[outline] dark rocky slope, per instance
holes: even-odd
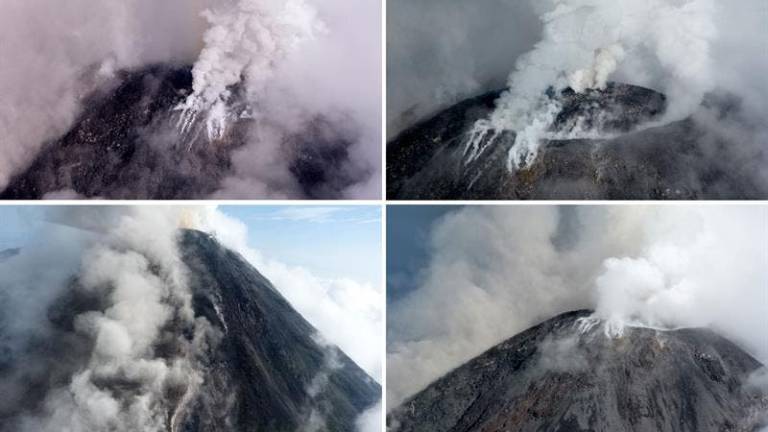
[[[691,118],[665,125],[634,131],[637,126],[659,117],[665,110],[665,96],[647,89],[621,84],[610,84],[605,90],[576,95],[567,88],[559,97],[564,106],[555,123],[555,129],[569,128],[577,117],[589,119],[607,113],[610,120],[603,128],[612,138],[554,140],[543,142],[537,160],[529,167],[510,174],[506,167],[507,154],[515,139],[514,132],[505,133],[476,161],[465,165],[464,148],[475,120],[487,118],[502,91],[496,91],[463,101],[406,130],[389,143],[387,149],[387,197],[392,199],[675,199],[759,199],[768,195],[753,177],[760,156],[741,153],[742,144],[705,128]],[[724,116],[732,109],[731,102],[717,101],[718,108]]]
[[[242,115],[229,124],[221,138],[210,143],[202,119],[189,133],[181,133],[178,122],[180,113],[176,108],[191,93],[192,83],[191,67],[156,65],[141,70],[120,72],[113,87],[98,90],[83,102],[84,110],[67,134],[47,144],[29,167],[14,177],[4,191],[0,191],[0,199],[38,199],[52,192],[69,191],[90,198],[119,199],[186,199],[205,198],[219,189],[221,180],[232,173],[232,152],[249,142],[254,120]],[[348,151],[355,138],[347,131],[342,131],[325,119],[318,117],[308,121],[299,133],[290,134],[282,144],[281,151],[304,196],[308,198],[334,198],[366,172],[352,168]],[[240,114],[247,111],[236,88],[233,109]]]
[[[227,431],[226,418],[240,431],[294,432],[307,421],[312,409],[316,409],[324,420],[327,431],[352,432],[356,430],[354,422],[363,411],[378,402],[381,396],[381,387],[336,347],[322,347],[315,339],[316,330],[293,309],[267,279],[235,253],[222,247],[207,234],[188,230],[182,240],[184,260],[194,276],[192,280],[195,310],[223,331],[223,337],[209,363],[201,396],[190,407],[183,431]],[[327,380],[316,397],[309,397],[307,390],[318,376]],[[234,403],[224,412],[217,412],[216,407],[234,399]],[[329,366],[329,350],[333,351],[335,365]]]
[[[388,417],[389,431],[447,432],[556,431],[714,432],[758,430],[761,414],[768,413],[768,396],[744,384],[751,374],[761,368],[760,363],[729,341],[704,328],[664,331],[629,327],[622,338],[610,339],[605,336],[601,324],[582,333],[579,328],[580,319],[588,317],[590,312],[582,311],[564,314],[544,322],[509,339],[446,375],[395,409]]]

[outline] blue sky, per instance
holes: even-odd
[[[300,266],[320,277],[334,278],[348,277],[360,282],[380,286],[381,278],[381,211],[379,206],[224,206],[219,209],[224,213],[239,220],[248,226],[249,235],[248,244],[273,259],[292,266]],[[0,249],[22,246],[33,238],[34,233],[44,226],[45,206],[2,206],[0,210]]]
[[[283,263],[301,266],[320,277],[347,277],[376,286],[381,286],[381,211],[379,206],[221,206],[220,211],[243,222],[248,226],[250,246]]]
[[[32,237],[35,231],[41,228],[43,224],[43,219],[44,207],[38,206],[2,206],[0,209],[0,250],[22,246],[28,242]]]
[[[436,221],[450,212],[459,210],[463,206],[434,206],[392,205],[387,207],[387,302],[394,301],[418,287],[420,274],[428,264],[430,258],[429,241],[432,228]]]

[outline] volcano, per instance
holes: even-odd
[[[555,431],[677,431],[757,431],[768,412],[768,395],[746,384],[750,376],[764,366],[733,343],[706,329],[684,329],[665,331],[643,328],[627,328],[621,338],[607,338],[601,325],[594,325],[589,311],[576,311],[558,316],[527,330],[496,346],[444,376],[391,412],[387,420],[390,431],[448,432]]]
[[[0,199],[38,199],[63,193],[89,198],[120,199],[204,199],[218,190],[223,179],[233,174],[233,153],[254,139],[252,132],[258,125],[244,99],[242,88],[232,88],[231,109],[235,114],[220,138],[208,139],[203,118],[188,131],[182,132],[179,124],[181,112],[178,108],[192,91],[192,66],[153,65],[140,70],[119,72],[113,82],[98,89],[83,101],[83,111],[67,133],[46,144],[28,168],[17,174],[0,194]],[[280,144],[281,158],[287,162],[287,169],[294,177],[301,197],[312,199],[334,199],[367,172],[352,166],[349,150],[356,138],[348,131],[343,131],[322,116],[316,116],[293,128],[299,131],[288,133]]]
[[[579,122],[588,127],[598,124],[595,137],[568,138],[567,134],[551,137],[542,143],[537,158],[530,166],[514,171],[507,170],[507,155],[515,140],[515,131],[502,132],[492,145],[475,160],[467,161],[465,151],[475,122],[489,117],[504,90],[493,91],[458,103],[400,133],[387,145],[387,195],[389,199],[420,200],[483,199],[487,200],[518,199],[624,199],[628,200],[759,199],[765,196],[765,190],[749,175],[754,159],[729,150],[740,146],[733,138],[708,129],[693,117],[663,125],[654,125],[653,121],[660,119],[666,108],[665,95],[646,88],[611,82],[605,90],[592,90],[578,94],[567,88],[559,94],[550,93],[563,105],[553,125],[554,130],[571,130]],[[719,116],[728,117],[735,109],[733,100],[712,97],[705,104]]]
[[[164,426],[152,430],[173,432],[260,431],[288,432],[303,431],[357,431],[356,419],[381,399],[381,387],[338,348],[322,340],[321,336],[285,299],[268,280],[239,255],[219,244],[210,234],[186,229],[180,234],[179,243],[182,258],[186,266],[196,322],[205,321],[214,336],[197,355],[196,363],[201,379],[194,392],[180,392],[178,388],[190,388],[188,383],[163,390],[163,406],[154,409],[167,413]],[[45,400],[47,396],[68,386],[72,376],[86,365],[94,343],[76,332],[78,316],[105,308],[104,299],[80,288],[76,277],[68,291],[49,308],[48,317],[51,330],[45,337],[29,341],[23,352],[0,351],[0,387],[5,388],[11,380],[21,380],[23,390],[0,404],[0,432],[25,430],[19,426],[24,418],[45,416]],[[159,358],[172,357],[183,343],[192,343],[188,330],[172,319],[153,348]],[[132,376],[128,375],[118,380],[95,381],[99,389],[117,398],[131,398],[136,384]],[[0,343],[4,326],[0,315]],[[118,430],[92,427],[81,430]],[[39,368],[28,368],[29,364],[46,365]]]

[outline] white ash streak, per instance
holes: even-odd
[[[259,95],[272,77],[277,65],[304,42],[314,37],[323,27],[317,17],[315,9],[302,0],[239,0],[231,6],[221,9],[208,9],[203,13],[210,26],[203,37],[205,45],[193,68],[193,92],[178,108],[181,112],[179,123],[182,132],[186,133],[193,129],[200,113],[206,114],[205,125],[209,140],[222,138],[228,121],[234,114],[229,112],[228,105],[234,86],[243,83],[250,102],[258,102]]]

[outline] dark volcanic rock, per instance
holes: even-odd
[[[515,140],[515,132],[504,133],[476,160],[466,165],[464,155],[465,145],[475,121],[486,118],[493,109],[501,91],[491,92],[459,103],[401,133],[387,146],[387,197],[391,199],[673,199],[751,199],[764,197],[765,193],[752,179],[743,156],[736,156],[728,147],[741,144],[727,141],[724,137],[714,135],[691,118],[662,126],[634,131],[638,125],[657,118],[666,109],[664,96],[650,90],[621,84],[610,84],[606,90],[577,94],[567,89],[559,97],[564,106],[554,126],[559,130],[571,130],[577,118],[584,118],[586,125],[600,124],[597,129],[613,138],[594,139],[551,140],[543,143],[536,161],[528,168],[512,173],[507,170],[507,155]]]
[[[563,314],[525,331],[493,348],[443,377],[393,411],[388,418],[389,431],[447,432],[556,431],[632,431],[665,432],[756,431],[762,414],[768,413],[768,396],[744,384],[751,374],[761,368],[760,363],[729,341],[704,328],[664,331],[629,327],[622,338],[612,339],[605,336],[600,325],[582,333],[579,329],[580,318],[588,317],[590,312],[580,311]]]
[[[185,262],[194,276],[191,280],[196,311],[222,330],[223,336],[209,363],[200,397],[191,404],[183,431],[230,431],[229,423],[238,431],[294,432],[306,422],[313,408],[318,410],[325,422],[327,431],[354,432],[356,417],[381,399],[381,387],[336,347],[324,348],[315,341],[316,330],[300,316],[263,276],[235,253],[222,247],[206,233],[187,231],[182,241]],[[327,382],[316,397],[309,397],[307,390],[319,374],[327,374]],[[334,351],[337,365],[331,368],[327,365],[328,348]]]
[[[205,198],[219,189],[222,179],[232,174],[232,152],[250,141],[249,130],[256,122],[246,116],[239,116],[228,125],[222,138],[209,142],[202,119],[189,133],[181,133],[179,126],[180,111],[175,109],[191,92],[192,82],[191,67],[156,65],[141,70],[119,73],[116,88],[98,90],[83,102],[84,110],[69,132],[45,146],[28,168],[14,177],[6,189],[0,192],[0,199],[39,199],[50,193],[63,191],[72,192],[90,198],[121,199],[186,199]],[[351,166],[349,149],[353,142],[349,134],[334,130],[327,119],[317,117],[296,128],[301,132],[289,134],[282,148],[283,156],[307,198],[336,198],[347,187],[369,173],[355,171]],[[232,105],[237,113],[247,112],[236,87]],[[326,133],[318,133],[318,127],[325,127]]]

